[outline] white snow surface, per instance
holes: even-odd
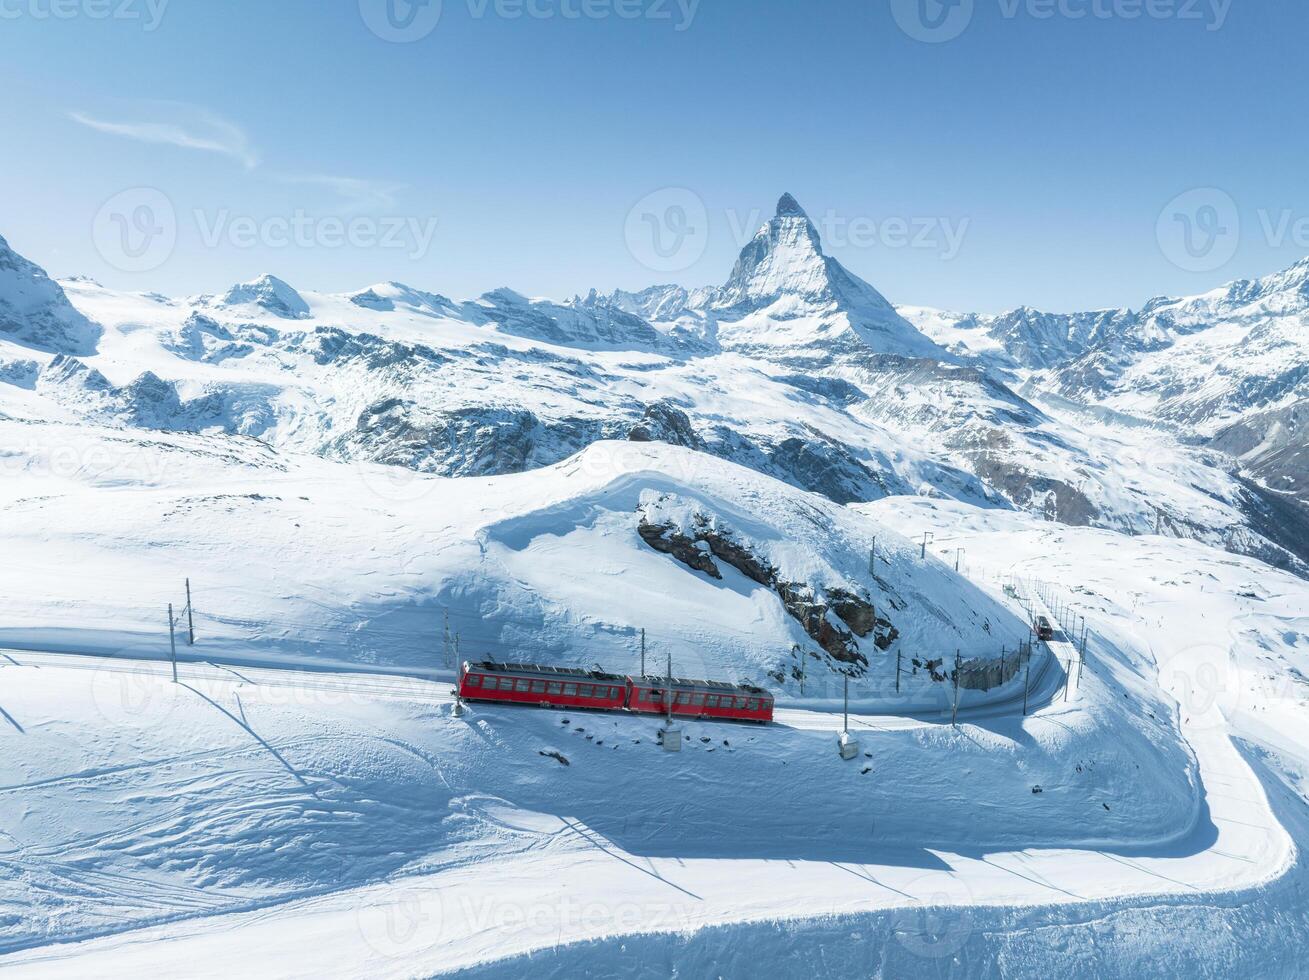
[[[553,302],[502,289],[462,302],[393,281],[342,294],[303,291],[270,276],[191,300],[116,292],[82,279],[57,284],[0,242],[0,977],[303,976],[1289,976],[1302,975],[1309,887],[1301,846],[1309,830],[1309,582],[1260,559],[1303,572],[1293,534],[1256,517],[1233,458],[1195,444],[1233,420],[1297,405],[1308,267],[1139,311],[979,316],[892,306],[824,253],[812,223],[788,194],[720,288],[661,287]],[[778,697],[772,726],[685,722],[682,753],[662,752],[652,718],[452,703],[453,663],[487,658],[638,672],[643,629],[648,670],[760,684]],[[844,665],[819,651],[775,583],[870,601],[880,620]],[[775,571],[768,586],[717,558],[718,579],[650,546],[638,531],[642,518],[719,533]],[[1037,613],[1060,622],[1056,636],[991,690],[954,689],[951,667],[1013,656]],[[845,670],[857,758],[838,759]]]

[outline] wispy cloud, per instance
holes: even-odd
[[[72,111],[68,116],[79,124],[100,132],[144,142],[220,154],[238,161],[248,172],[262,171],[260,156],[241,127],[201,107],[176,102],[149,102],[136,105],[132,112],[111,116]],[[393,209],[406,185],[370,179],[311,173],[269,173],[266,178],[287,184],[321,188],[340,198],[340,210],[347,212],[375,212]]]
[[[152,103],[148,119],[143,111],[134,118],[103,118],[76,111],[69,113],[71,119],[94,130],[138,141],[216,153],[236,159],[248,170],[254,170],[259,164],[259,158],[243,130],[238,126],[201,108],[177,103]]]

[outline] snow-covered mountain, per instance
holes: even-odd
[[[660,440],[716,456],[844,504],[909,493],[941,495],[989,507],[1021,508],[1061,522],[1195,537],[1292,568],[1309,556],[1298,509],[1283,509],[1222,450],[1201,448],[1190,424],[1165,431],[1140,424],[1128,393],[1090,397],[1071,382],[1099,358],[1145,357],[1163,343],[1211,336],[1197,303],[1151,304],[1149,324],[1126,312],[1061,318],[1028,310],[994,319],[894,310],[879,292],[824,254],[816,229],[797,201],[786,194],[720,287],[592,293],[564,302],[528,298],[506,287],[463,302],[395,282],[339,294],[302,291],[270,275],[194,300],[117,293],[83,280],[68,280],[65,315],[86,316],[93,341],[34,352],[1,374],[48,406],[95,424],[256,437],[282,449],[449,476],[512,474],[553,464],[602,439]],[[1295,278],[1229,289],[1210,309],[1287,310]],[[1203,399],[1207,379],[1177,377],[1175,399]],[[63,294],[32,266],[25,275],[56,307]],[[1261,438],[1246,448],[1286,460],[1281,443]],[[1263,362],[1232,367],[1252,378],[1270,370]]]
[[[1309,396],[1309,258],[1282,272],[1259,279],[1238,281],[1197,297],[1152,299],[1139,311],[1121,309],[1057,315],[1024,308],[996,316],[947,314],[922,308],[902,311],[928,334],[960,355],[971,356],[1008,376],[1025,378],[1035,389],[1050,391],[1084,405],[1167,427],[1187,440],[1202,441],[1237,458],[1247,474],[1268,487],[1308,500],[1304,434],[1297,421],[1304,417]]]
[[[0,236],[0,341],[45,352],[81,355],[94,352],[100,329],[70,305],[62,289],[38,266],[14,252]],[[13,371],[12,365],[18,360],[11,352],[0,350],[0,374]]]

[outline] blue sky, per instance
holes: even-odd
[[[1137,304],[1154,295],[1187,293],[1283,268],[1309,252],[1309,137],[1303,124],[1309,6],[1300,0],[951,0],[712,0],[443,0],[439,21],[400,0],[0,0],[1,236],[56,275],[84,273],[117,287],[183,294],[217,290],[268,270],[305,289],[348,290],[389,278],[461,298],[507,284],[527,294],[561,297],[595,288],[722,282],[742,241],[789,190],[830,238],[830,252],[897,302],[992,311],[1025,303],[1054,310]],[[106,236],[135,234],[141,187],[172,209],[166,244],[136,263],[115,254]],[[403,23],[411,13],[419,40],[385,41],[367,24]],[[953,40],[922,41],[938,18]]]

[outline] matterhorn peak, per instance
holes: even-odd
[[[781,196],[776,213],[744,247],[726,285],[717,294],[716,307],[742,318],[733,322],[719,321],[719,339],[726,347],[761,349],[820,347],[833,351],[843,345],[850,349],[950,360],[950,356],[898,315],[885,298],[870,285],[847,271],[835,258],[825,255],[819,231],[793,196],[788,193]],[[750,314],[768,312],[766,319],[751,318]]]
[[[789,193],[784,193],[778,203],[776,217],[780,218],[785,217],[799,217],[807,219],[807,214],[794,197]]]

